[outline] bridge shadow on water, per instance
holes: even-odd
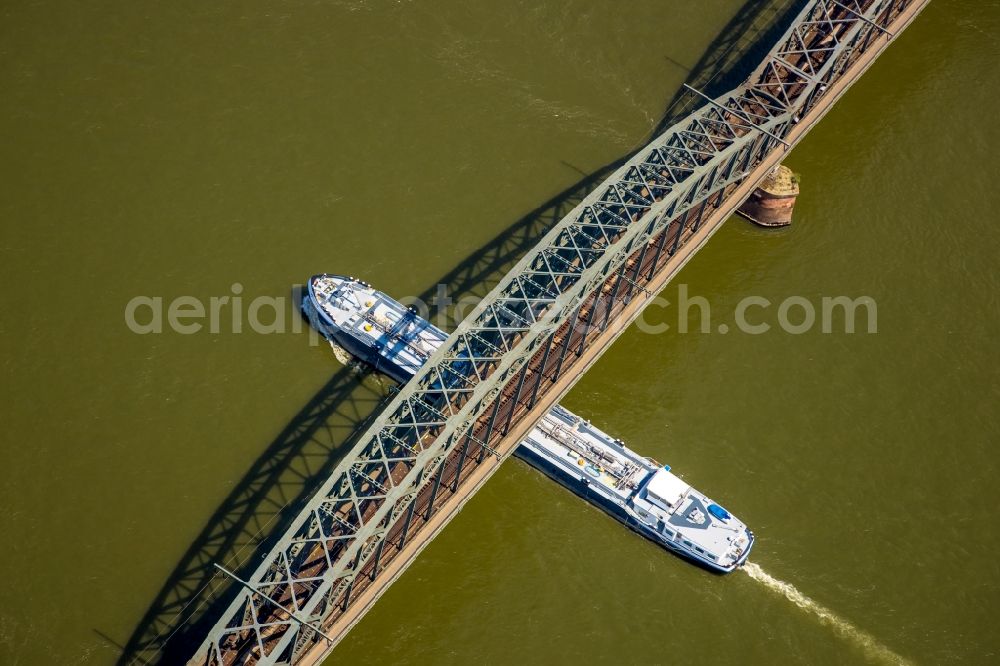
[[[269,445],[210,518],[168,578],[124,646],[117,664],[180,664],[190,657],[218,616],[236,593],[238,586],[217,573],[213,563],[223,563],[243,577],[249,576],[265,553],[295,519],[298,510],[349,451],[392,392],[388,380],[378,381],[355,368],[345,367],[337,371]],[[530,248],[605,178],[632,154],[601,167],[521,218],[418,296],[431,305],[429,314],[434,321],[447,321],[446,304],[435,299],[440,289],[455,301],[485,296]],[[806,0],[749,0],[738,12],[695,65],[688,70],[687,83],[713,97],[739,84],[754,69]],[[664,116],[649,136],[653,138],[703,103],[699,98],[680,89],[669,102]],[[115,641],[95,629],[108,643]],[[684,66],[664,55],[672,64]]]

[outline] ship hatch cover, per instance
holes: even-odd
[[[666,469],[661,469],[654,473],[647,487],[647,496],[653,501],[665,507],[673,507],[684,495],[690,489],[689,485]]]

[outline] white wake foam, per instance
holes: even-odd
[[[361,377],[376,384],[384,390],[387,386],[386,381],[392,382],[377,372],[373,372],[370,366],[359,360],[346,350],[330,339],[327,340],[336,359],[342,364],[351,370],[356,376]]]
[[[332,340],[327,340],[330,346],[336,359],[342,364],[348,367],[353,367],[355,361],[351,354]]]
[[[755,563],[747,563],[742,568],[750,577],[786,598],[800,608],[812,614],[837,633],[863,650],[870,658],[886,663],[898,665],[908,665],[910,662],[894,652],[871,635],[858,628],[843,618],[806,596],[791,584],[773,577]]]

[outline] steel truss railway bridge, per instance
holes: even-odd
[[[421,550],[498,467],[542,415],[550,409],[769,172],[921,10],[928,0],[811,0],[743,85],[714,99],[702,96],[700,108],[661,134],[600,184],[519,261],[370,425],[255,570],[190,659],[192,664],[311,664],[320,662]]]

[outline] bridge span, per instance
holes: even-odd
[[[722,224],[755,187],[925,6],[928,0],[810,0],[748,79],[730,92],[710,100],[664,132],[609,176],[529,251],[376,418],[271,549],[191,657],[190,664],[315,664],[322,660],[434,536],[490,476],[536,422],[574,383]]]

